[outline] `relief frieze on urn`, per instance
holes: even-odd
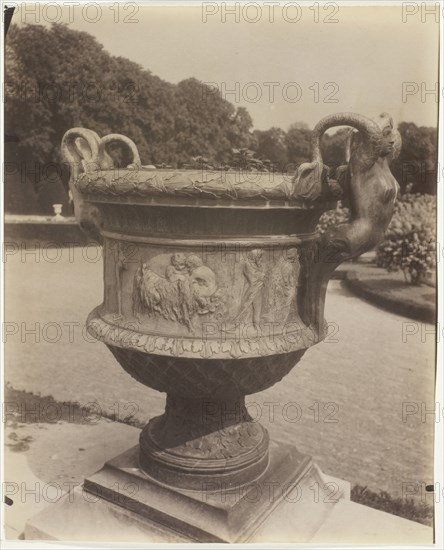
[[[305,348],[318,337],[305,297],[309,294],[310,265],[306,260],[312,239],[307,238],[305,244],[296,246],[274,244],[260,248],[232,243],[231,247],[219,249],[215,243],[204,243],[200,246],[171,248],[176,252],[160,252],[158,246],[151,246],[147,243],[123,243],[119,240],[105,239],[105,277],[109,286],[103,306],[97,311],[97,317],[110,325],[125,329],[129,324],[147,337],[138,342],[149,349],[150,341],[159,352],[168,353],[168,346],[174,345],[175,354],[192,357],[233,357],[263,355]]]
[[[84,489],[98,492],[105,500],[113,500],[113,475],[136,479],[142,490],[132,508],[140,517],[185,534],[192,540],[212,542],[246,542],[280,503],[261,499],[253,503],[245,497],[221,502],[216,483],[232,489],[254,482],[265,488],[269,483],[308,485],[322,475],[309,456],[301,454],[292,444],[270,441],[267,430],[251,418],[245,405],[245,396],[267,389],[288,374],[310,347],[322,341],[327,334],[324,306],[327,283],[338,264],[368,251],[380,241],[391,219],[399,186],[390,171],[390,161],[400,153],[400,138],[392,119],[386,112],[373,119],[352,113],[338,113],[322,119],[312,131],[312,160],[299,166],[294,174],[206,170],[158,170],[142,164],[135,144],[127,137],[115,133],[101,138],[92,130],[77,127],[66,132],[61,147],[71,167],[70,185],[80,225],[104,246],[104,301],[91,312],[87,321],[88,331],[106,345],[123,369],[139,382],[167,394],[165,414],[150,420],[141,432],[139,445],[106,464],[103,469],[86,480]],[[337,126],[350,126],[346,164],[333,171],[323,163],[320,139],[327,129]],[[322,213],[334,208],[339,198],[350,207],[351,219],[320,234],[315,229]],[[115,162],[111,154],[114,147],[120,147],[123,161]],[[309,524],[313,530],[328,512],[327,508]]]

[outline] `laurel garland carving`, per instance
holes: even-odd
[[[265,356],[273,355],[279,353],[288,353],[308,348],[323,339],[326,333],[326,324],[324,328],[323,333],[319,334],[315,327],[311,326],[286,334],[275,334],[271,337],[264,337],[252,340],[243,339],[207,340],[195,338],[186,338],[144,334],[118,325],[111,324],[101,318],[97,307],[87,319],[87,329],[92,336],[108,345],[161,355],[166,355],[175,357],[206,358],[235,358]]]
[[[110,196],[133,196],[144,197],[167,196],[172,197],[222,199],[236,201],[240,200],[257,199],[264,201],[274,200],[285,201],[303,208],[313,206],[313,201],[306,201],[297,196],[287,182],[291,177],[284,174],[270,174],[266,173],[248,174],[244,176],[239,172],[230,172],[176,171],[166,172],[137,169],[121,169],[81,173],[76,179],[75,186],[80,193],[89,194],[98,194]],[[325,196],[318,202],[324,204],[326,200],[336,201],[338,197],[333,196]]]

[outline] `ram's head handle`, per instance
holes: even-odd
[[[62,140],[62,154],[65,161],[70,166],[70,177],[69,186],[73,199],[76,218],[81,228],[91,237],[98,242],[102,242],[100,230],[102,224],[99,213],[97,208],[83,199],[75,187],[75,182],[81,173],[96,172],[102,170],[108,170],[120,167],[130,167],[137,168],[141,165],[138,151],[133,141],[125,136],[118,134],[110,134],[101,138],[93,131],[83,128],[73,128],[66,132]],[[115,154],[116,149],[120,155],[118,160]]]
[[[301,164],[293,180],[292,195],[311,201],[324,197],[341,196],[343,202],[350,208],[351,218],[349,222],[332,228],[323,236],[323,248],[335,249],[337,257],[336,265],[345,260],[359,255],[375,246],[382,238],[392,217],[394,203],[399,187],[389,168],[389,164],[400,153],[401,139],[392,119],[386,112],[375,119],[370,119],[354,113],[340,113],[323,118],[314,128],[312,136],[313,162]],[[336,126],[351,126],[354,130],[349,135],[347,157],[348,165],[338,167],[336,180],[330,181],[328,175],[329,169],[323,162],[320,147],[321,138],[326,130]]]
[[[399,133],[393,127],[393,122],[390,116],[385,113],[381,114],[375,121],[354,113],[338,113],[324,118],[314,127],[312,135],[312,161],[300,165],[292,181],[290,194],[294,197],[302,198],[307,201],[314,201],[320,198],[339,198],[343,191],[336,181],[329,179],[329,168],[323,162],[320,147],[321,138],[327,129],[337,126],[350,126],[359,131],[358,138],[361,145],[360,150],[356,151],[356,142],[353,146],[354,160],[359,156],[360,162],[365,164],[369,169],[378,159],[390,154],[390,140],[394,140],[394,146],[399,154],[400,140]],[[340,167],[344,170],[347,167]]]
[[[306,317],[306,323],[317,327],[320,332],[325,334],[324,317],[323,311],[327,286],[332,273],[340,263],[357,256],[374,247],[383,237],[392,217],[395,202],[399,187],[389,168],[390,162],[399,155],[401,144],[401,139],[391,117],[385,113],[373,120],[353,113],[342,113],[324,118],[316,126],[313,133],[313,162],[309,163],[311,171],[300,171],[299,189],[303,188],[303,183],[311,185],[304,188],[314,199],[322,195],[326,186],[332,186],[325,175],[326,168],[323,164],[320,149],[320,139],[327,129],[336,126],[351,126],[354,130],[349,137],[347,158],[348,164],[338,169],[336,185],[340,184],[343,194],[341,200],[349,206],[351,214],[350,220],[346,223],[331,227],[323,234],[315,250],[307,252],[314,261],[308,261],[310,282],[309,289],[301,298],[300,309]],[[326,194],[331,196],[331,189],[325,189]]]
[[[340,114],[320,122],[315,129],[319,127],[323,130],[334,125],[349,125],[359,131],[350,134],[347,155],[348,165],[338,169],[339,180],[344,191],[344,201],[350,209],[351,216],[349,222],[331,228],[323,235],[324,246],[335,252],[338,264],[343,261],[357,256],[372,248],[381,241],[392,217],[394,205],[399,187],[389,167],[391,161],[399,155],[401,144],[400,134],[394,126],[393,120],[387,113],[383,113],[373,120],[354,114]],[[317,140],[314,153],[321,159]]]

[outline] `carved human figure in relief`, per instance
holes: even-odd
[[[265,279],[265,270],[263,264],[263,250],[259,249],[254,249],[247,252],[245,261],[243,267],[243,273],[245,280],[245,284],[241,298],[241,304],[237,315],[233,318],[232,322],[252,322],[255,327],[259,327],[261,319],[262,309],[263,291]]]
[[[167,266],[165,270],[165,276],[170,282],[174,282],[185,279],[187,274],[185,261],[186,259],[186,255],[182,253],[176,253],[171,256],[171,265]]]
[[[125,264],[126,260],[126,257],[120,246],[121,245],[117,245],[116,253],[117,255],[115,263],[115,270],[116,280],[117,294],[118,312],[118,316],[121,317],[122,315],[122,278],[123,272],[127,269]]]
[[[298,248],[293,248],[283,251],[282,255],[272,270],[270,280],[267,304],[267,314],[263,316],[265,320],[283,323],[288,320],[297,290],[300,268]]]
[[[133,311],[135,316],[146,315],[152,317],[159,316],[167,320],[180,323],[186,326],[190,332],[194,332],[193,319],[196,315],[203,315],[214,313],[222,307],[222,291],[218,287],[214,271],[204,265],[202,260],[195,254],[188,254],[178,253],[171,256],[170,263],[165,269],[165,276],[159,275],[150,268],[147,262],[143,262],[136,272],[134,280],[133,295]]]

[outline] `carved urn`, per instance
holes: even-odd
[[[307,350],[325,337],[324,302],[328,278],[339,263],[362,253],[379,242],[390,220],[398,186],[389,169],[389,161],[399,152],[400,140],[390,117],[385,113],[373,120],[349,112],[325,117],[313,130],[313,162],[302,164],[292,176],[268,172],[188,170],[158,170],[142,165],[134,142],[116,133],[100,138],[95,132],[81,128],[70,129],[63,138],[63,154],[72,167],[70,184],[80,224],[104,244],[104,300],[87,318],[88,331],[105,344],[122,367],[136,380],[167,395],[165,414],[150,420],[141,433],[139,448],[131,450],[112,467],[121,472],[131,465],[146,491],[138,496],[137,513],[190,536],[194,540],[225,541],[245,540],[276,505],[265,498],[251,506],[243,499],[219,501],[222,486],[228,495],[251,483],[295,483],[312,470],[311,460],[288,444],[270,442],[267,430],[249,416],[244,396],[267,389],[288,374]],[[322,162],[320,139],[328,127],[350,125],[348,163],[333,174]],[[320,235],[315,228],[322,213],[335,207],[339,197],[350,207],[351,220]],[[100,478],[85,481],[85,488],[100,490],[104,498],[112,499],[111,481]],[[162,499],[175,494],[174,513]]]

